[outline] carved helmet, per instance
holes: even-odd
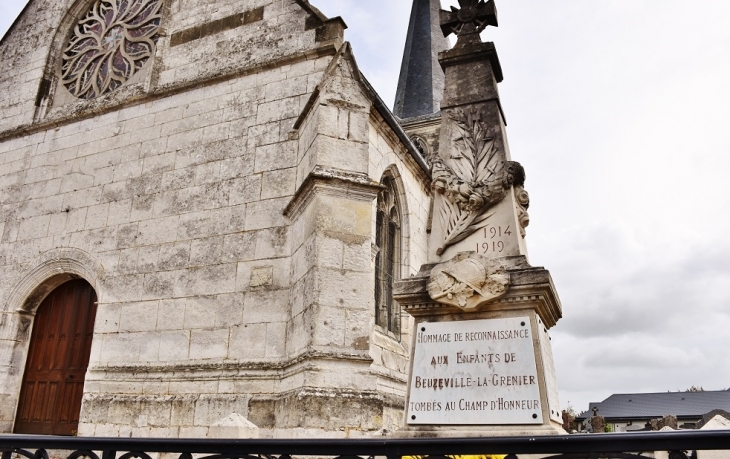
[[[477,292],[481,292],[483,284],[487,278],[487,271],[485,266],[477,260],[469,258],[457,263],[449,270],[443,271],[458,281],[467,285],[475,291]]]

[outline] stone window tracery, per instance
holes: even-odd
[[[386,175],[381,179],[381,185],[386,188],[379,193],[377,200],[376,237],[377,252],[375,262],[376,269],[375,278],[375,323],[400,338],[401,324],[401,316],[400,305],[393,298],[393,282],[400,277],[401,229],[401,219],[397,193],[393,178]]]
[[[80,99],[94,99],[117,89],[134,76],[154,54],[160,28],[162,0],[96,0],[87,13],[75,26],[68,44],[63,52],[61,70],[61,83],[71,94]]]

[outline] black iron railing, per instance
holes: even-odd
[[[61,449],[65,459],[150,459],[155,453],[171,453],[179,459],[212,459],[289,459],[293,456],[307,456],[330,457],[334,459],[361,459],[384,456],[390,459],[401,459],[405,456],[427,456],[431,459],[442,459],[447,455],[481,455],[498,454],[507,455],[508,459],[519,459],[521,455],[533,454],[553,459],[629,459],[652,458],[655,451],[668,451],[670,459],[690,459],[696,456],[696,451],[711,450],[730,450],[730,431],[687,431],[646,433],[575,435],[535,437],[502,437],[439,439],[338,439],[316,440],[257,440],[102,438],[0,435],[0,450],[3,458],[48,459],[50,449],[57,458]]]

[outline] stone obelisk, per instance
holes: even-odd
[[[404,309],[416,318],[405,423],[401,436],[458,436],[535,435],[563,433],[561,413],[548,330],[562,317],[560,302],[548,270],[529,265],[525,241],[529,199],[524,187],[525,170],[510,157],[497,84],[502,81],[502,71],[494,44],[481,42],[480,33],[488,26],[498,26],[495,0],[459,0],[460,8],[439,12],[443,35],[457,34],[456,46],[439,54],[439,61],[445,73],[445,87],[442,101],[439,146],[430,156],[434,201],[428,265],[422,266],[418,276],[396,283],[394,296]]]

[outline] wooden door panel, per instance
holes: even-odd
[[[53,407],[56,406],[58,400],[59,382],[55,381],[51,381],[46,384],[44,404],[41,408],[42,416],[40,419],[43,422],[52,422],[53,420],[54,412]]]
[[[20,398],[15,428],[15,433],[67,435],[74,435],[78,426],[85,374],[89,361],[96,309],[96,294],[86,281],[76,280],[65,283],[52,292],[42,303],[36,314]]]
[[[69,360],[67,364],[68,371],[74,374],[69,381],[83,381],[83,377],[89,362],[91,348],[90,344],[93,336],[93,330],[95,318],[96,308],[92,308],[85,314],[76,314],[73,324],[73,333],[69,334],[70,340],[70,345]],[[84,292],[78,292],[78,297],[75,301],[91,304],[97,300],[92,296],[94,295],[92,288]]]

